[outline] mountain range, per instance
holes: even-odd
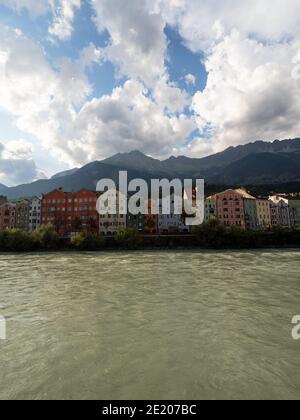
[[[270,142],[259,141],[236,147],[231,147],[220,153],[203,158],[189,158],[184,156],[172,157],[163,161],[149,157],[138,151],[127,153],[120,153],[102,161],[95,161],[80,168],[76,168],[56,174],[51,179],[38,181],[9,188],[0,183],[0,195],[5,195],[10,199],[16,199],[22,197],[29,197],[46,193],[56,188],[62,188],[66,191],[74,191],[84,188],[95,189],[97,182],[102,178],[114,179],[117,183],[120,170],[128,170],[128,179],[142,178],[148,181],[153,178],[204,178],[207,184],[224,186],[275,185],[294,183],[300,183],[300,138]]]

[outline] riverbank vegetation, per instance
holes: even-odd
[[[142,236],[136,230],[131,228],[123,230],[116,237],[104,237],[86,233],[82,233],[71,238],[60,238],[51,226],[43,226],[32,233],[28,233],[17,230],[10,230],[0,231],[0,252],[21,252],[73,250],[84,251],[113,250],[134,250],[165,249],[248,249],[300,247],[300,230],[276,230],[261,232],[263,231],[246,231],[236,228],[227,229],[217,221],[213,220],[194,229],[191,235]]]

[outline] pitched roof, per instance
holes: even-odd
[[[241,188],[234,190],[235,191],[239,194],[244,198],[247,199],[256,200],[256,198],[248,193],[247,191]]]
[[[289,200],[285,197],[280,196],[276,195],[272,196],[271,197],[270,195],[269,200],[277,204],[281,202],[283,202],[287,204]]]
[[[239,194],[241,196],[245,199],[256,200],[256,197],[255,197],[251,195],[245,190],[241,188],[237,189],[228,189],[224,191],[214,195],[207,197],[207,200],[215,200],[218,195],[230,192],[233,193]]]

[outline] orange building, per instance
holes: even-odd
[[[46,225],[50,224],[54,226],[56,232],[63,236],[71,236],[83,232],[98,234],[99,220],[99,215],[96,208],[99,193],[85,189],[82,189],[78,192],[72,193],[63,192],[60,188],[47,194],[42,197],[42,224]]]

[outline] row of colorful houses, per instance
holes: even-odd
[[[0,230],[16,228],[28,232],[32,232],[42,225],[52,225],[59,235],[69,237],[82,232],[111,236],[128,227],[133,228],[145,235],[173,234],[177,233],[186,234],[190,233],[190,227],[186,226],[184,217],[172,211],[169,215],[157,214],[153,211],[155,203],[148,199],[148,215],[139,214],[135,215],[129,213],[117,205],[116,214],[99,215],[95,205],[101,193],[84,189],[77,192],[64,192],[61,188],[39,197],[20,200],[16,202],[10,202],[4,197],[0,197]],[[283,196],[274,196],[267,198],[257,198],[249,194],[243,189],[229,189],[205,199],[205,221],[216,219],[226,227],[237,227],[243,230],[266,230],[279,228],[290,229],[300,226],[300,199]],[[174,195],[171,200],[171,209],[174,208]]]
[[[42,202],[41,198],[35,198],[28,200],[26,199],[15,202],[11,202],[7,201],[6,197],[0,196],[0,230],[11,229],[18,229],[31,232],[37,229],[41,224],[41,210]]]
[[[268,198],[257,198],[249,194],[243,189],[230,189],[207,198],[205,204],[205,217],[206,221],[213,219],[218,219],[224,225],[229,227],[236,226],[244,230],[264,230],[280,228],[285,229],[292,229],[300,226],[300,198],[296,198],[284,196],[275,195]]]

